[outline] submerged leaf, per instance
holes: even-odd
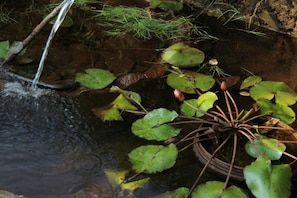
[[[156,196],[153,197],[156,198],[186,198],[189,193],[189,189],[185,187],[181,187],[173,191],[168,191],[160,195]]]
[[[104,107],[96,108],[92,109],[92,110],[96,117],[100,118],[103,121],[123,121],[121,114],[117,108],[113,108],[109,105]]]
[[[135,181],[129,182],[124,182],[125,180],[125,176],[128,172],[127,170],[119,171],[108,170],[104,170],[104,172],[109,182],[112,186],[114,190],[118,189],[119,185],[121,187],[121,191],[126,191],[124,190],[132,191],[132,192],[139,188],[143,187],[143,185],[147,183],[149,179],[150,178],[146,178]],[[123,194],[123,192],[119,192],[119,194]]]
[[[165,9],[168,10],[178,11],[182,10],[183,6],[183,1],[181,0],[150,0],[150,7],[154,9],[158,7],[159,8]]]
[[[244,176],[246,183],[254,196],[258,198],[288,198],[290,195],[291,182],[292,172],[291,167],[287,164],[275,165],[271,165],[271,162],[267,156],[262,156],[257,158],[254,162],[244,168]]]
[[[169,146],[154,145],[140,146],[133,150],[129,153],[129,159],[132,164],[133,164],[133,168],[136,172],[141,173],[139,172],[153,173],[160,172],[167,169],[171,168],[175,163],[177,157],[178,151],[175,145],[173,144],[167,145]]]
[[[172,121],[179,115],[174,111],[170,111],[166,109],[162,108],[160,108],[152,111],[142,118],[135,121],[132,125],[131,129],[133,134],[137,135],[139,137],[149,140],[155,140],[159,141],[166,140],[179,134],[180,130],[175,128],[174,127],[167,124],[165,124]]]
[[[208,91],[214,85],[215,81],[213,77],[212,76],[199,73],[190,71],[186,71],[185,70],[181,71],[183,72],[182,74],[176,73],[172,73],[168,75],[167,80],[167,84],[171,87],[175,89],[177,89],[185,93],[194,94],[196,93],[196,89],[199,89],[204,92],[204,91]]]
[[[161,56],[163,61],[164,61],[174,66],[185,68],[198,66],[199,64],[203,62],[205,57],[204,53],[200,50],[195,48],[190,47],[182,43],[177,43],[169,47],[163,52]]]
[[[94,68],[89,68],[91,69],[86,69],[86,74],[80,73],[79,72],[76,76],[76,80],[84,86],[93,89],[100,89],[104,88],[114,81],[116,77],[110,72],[106,70]]]
[[[203,184],[201,184],[194,190],[192,194],[192,198],[217,198],[248,198],[247,194],[240,188],[235,186],[231,186],[226,189],[224,189],[224,182],[214,181],[210,181]]]
[[[130,101],[125,98],[123,94],[120,94],[111,104],[113,107],[118,109],[125,110],[137,110],[137,107],[136,107],[130,103]]]

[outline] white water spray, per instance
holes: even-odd
[[[49,48],[53,39],[55,35],[55,34],[66,16],[69,10],[74,2],[74,0],[64,0],[60,5],[61,9],[59,11],[58,15],[50,33],[45,47],[40,61],[39,64],[37,72],[34,79],[33,80],[31,88],[35,89],[37,88],[37,84],[40,78],[41,74],[43,70],[45,60],[48,54]]]

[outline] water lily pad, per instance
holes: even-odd
[[[184,70],[182,71],[183,73],[182,74],[176,73],[172,73],[168,75],[167,80],[167,84],[171,87],[179,90],[182,92],[191,94],[195,94],[197,92],[194,90],[198,89],[204,92],[209,90],[214,85],[215,81],[213,77],[212,76],[199,73],[190,71],[186,71]]]
[[[80,73],[79,72],[76,76],[76,80],[84,86],[93,89],[100,89],[104,88],[110,84],[114,81],[116,77],[110,72],[106,70],[95,68],[85,69],[86,74]]]
[[[295,112],[289,107],[284,105],[274,104],[269,100],[265,99],[259,99],[257,102],[257,103],[260,107],[261,113],[264,114],[271,114],[273,117],[278,118],[282,121],[287,124],[290,124],[294,122],[295,120]]]
[[[123,121],[123,119],[120,112],[117,108],[113,108],[112,106],[108,105],[106,106],[92,109],[92,110],[96,117],[100,118],[103,121]]]
[[[261,82],[262,80],[263,79],[259,76],[249,76],[249,77],[245,79],[242,83],[240,87],[241,90],[252,86],[256,84],[257,83]]]
[[[156,173],[170,168],[175,164],[178,152],[177,147],[173,144],[167,145],[169,146],[154,145],[140,146],[133,150],[129,153],[129,159],[133,165],[133,169],[137,172]]]
[[[150,7],[154,9],[158,7],[159,8],[165,9],[168,10],[178,11],[182,10],[183,6],[183,1],[181,0],[150,0]]]
[[[5,59],[9,54],[9,50],[8,52],[9,48],[9,41],[1,41],[0,44],[0,59]]]
[[[183,68],[186,68],[198,66],[200,64],[204,61],[205,57],[204,53],[200,50],[195,48],[190,47],[182,43],[177,43],[173,45],[164,50],[162,54],[161,55],[163,61],[175,66]]]
[[[162,108],[160,108],[152,111],[142,118],[135,121],[132,125],[131,129],[133,134],[137,135],[139,137],[149,140],[154,140],[161,141],[166,140],[179,134],[180,130],[175,128],[174,127],[167,124],[165,124],[172,121],[179,115],[174,111],[170,111],[166,109]]]
[[[262,156],[257,158],[254,162],[244,168],[244,177],[247,185],[251,191],[254,196],[258,198],[289,198],[290,194],[291,182],[292,172],[291,167],[287,164],[275,165],[271,165],[271,162],[267,156]]]
[[[255,100],[263,99],[272,100],[275,96],[275,100],[276,104],[283,105],[294,105],[297,100],[297,94],[289,87],[284,83],[282,82],[267,81],[263,81],[261,82],[256,84],[250,89],[250,93],[251,97]]]
[[[239,188],[235,186],[231,186],[224,190],[224,182],[214,181],[210,181],[203,184],[201,184],[194,190],[192,194],[192,198],[205,198],[203,197],[212,198],[248,198],[247,194],[240,188]]]
[[[268,156],[270,160],[279,160],[281,157],[286,148],[285,144],[284,144],[280,142],[276,139],[270,138],[266,138],[265,136],[257,135],[256,133],[257,137],[256,135],[257,138],[252,141],[254,142],[247,142],[245,146],[245,149],[248,154],[256,158],[263,155],[267,155]]]
[[[193,116],[200,117],[206,114],[204,113],[206,112],[212,108],[215,101],[219,99],[218,98],[216,94],[212,92],[206,92],[198,97],[198,99],[185,100],[181,106],[181,113],[187,116]]]

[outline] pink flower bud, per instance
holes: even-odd
[[[180,90],[175,89],[174,92],[174,94],[175,98],[182,102],[182,100],[183,102],[185,98],[183,94]]]
[[[225,81],[223,81],[220,86],[220,88],[222,91],[226,91],[227,89],[227,85]]]

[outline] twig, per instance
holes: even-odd
[[[15,53],[11,53],[1,64],[0,67],[1,67],[15,59],[20,52],[30,44],[30,43],[39,32],[55,17],[59,12],[64,3],[64,0],[60,5],[56,7],[53,11],[44,18],[33,30],[22,42],[23,46],[22,47],[19,51]]]

